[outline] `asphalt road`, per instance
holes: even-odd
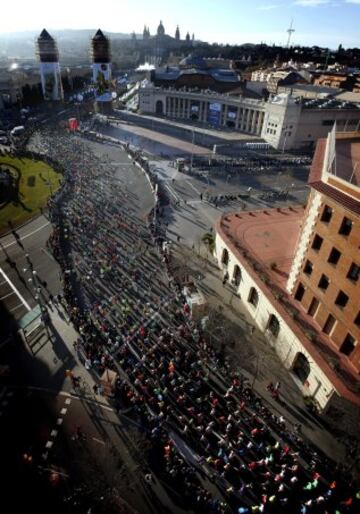
[[[307,175],[307,169],[290,170],[276,175],[268,175],[266,172],[260,175],[249,175],[245,174],[228,180],[226,175],[213,177],[209,181],[201,177],[191,176],[177,171],[170,161],[160,161],[154,160],[150,162],[152,169],[162,181],[171,203],[174,207],[168,208],[166,212],[166,220],[169,224],[168,236],[170,240],[176,240],[179,234],[182,242],[191,247],[194,243],[196,247],[204,233],[209,230],[223,213],[231,211],[268,209],[298,204],[302,205],[306,203],[309,190],[305,182]],[[251,193],[246,200],[239,198],[230,201],[214,203],[205,200],[207,194],[214,196],[230,194],[248,194],[251,187]],[[268,200],[260,198],[263,192],[275,192],[288,189],[289,193],[286,200],[282,199]],[[202,201],[200,195],[204,195]],[[181,204],[176,206],[177,201]]]
[[[28,310],[36,305],[35,295],[37,294],[36,287],[42,286],[44,300],[51,294],[56,294],[59,289],[58,270],[56,262],[48,250],[46,244],[52,230],[49,220],[44,216],[39,216],[35,220],[16,230],[15,235],[11,233],[0,240],[1,249],[0,264],[0,300],[7,309],[16,319],[20,319]],[[37,272],[35,279],[32,270]],[[18,292],[14,290],[13,284]]]

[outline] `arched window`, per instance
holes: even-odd
[[[277,337],[279,333],[280,329],[280,325],[279,321],[275,315],[271,314],[269,317],[267,328],[268,331],[275,337]]]
[[[248,300],[249,304],[250,303],[255,307],[257,307],[259,299],[259,296],[257,291],[253,286],[250,290]]]
[[[305,383],[310,373],[310,365],[309,361],[305,355],[303,353],[299,352],[296,357],[293,364],[293,372],[299,379],[303,384]]]
[[[235,265],[233,271],[232,283],[236,286],[239,286],[241,281],[242,276],[241,275],[241,270],[239,266],[237,265]]]
[[[159,114],[163,114],[163,102],[160,100],[159,99],[156,103],[156,113]]]
[[[224,247],[222,254],[222,256],[221,261],[224,266],[227,266],[229,262],[229,254],[227,249],[225,248]]]

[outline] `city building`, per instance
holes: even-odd
[[[173,37],[166,33],[166,30],[161,20],[155,34],[151,35],[148,25],[144,27],[142,39],[135,39],[132,41],[127,42],[123,41],[121,45],[131,47],[136,50],[138,54],[139,62],[147,62],[158,66],[162,63],[167,62],[170,57],[176,55],[180,56],[183,55],[184,51],[188,51],[196,45],[195,37],[191,38],[188,32],[185,39],[181,39],[181,34],[180,29],[178,26]]]
[[[309,179],[310,194],[307,206],[272,209],[223,215],[216,225],[216,258],[221,269],[228,273],[234,295],[238,297],[281,360],[305,395],[313,398],[321,409],[338,408],[342,399],[359,406],[360,338],[360,168],[360,133],[337,133],[334,128],[326,138],[318,142]]]
[[[355,103],[338,101],[334,99],[304,99],[294,96],[290,93],[282,93],[270,99],[266,104],[264,121],[261,136],[275,148],[280,150],[303,149],[312,149],[317,140],[326,136],[336,122],[338,131],[355,131],[360,129],[360,105]]]
[[[269,93],[276,94],[281,86],[287,86],[297,84],[306,84],[307,82],[303,76],[299,72],[295,71],[276,71],[269,76],[267,82],[267,89]]]
[[[40,64],[40,69],[41,83],[44,100],[57,101],[61,101],[63,98],[63,92],[59,61],[59,54],[56,42],[48,32],[44,28],[37,40],[37,51]]]
[[[216,126],[230,127],[248,134],[260,135],[262,129],[266,102],[243,96],[232,97],[227,94],[221,94],[210,91],[179,90],[171,88],[161,88],[148,84],[139,89],[139,112],[163,115],[170,118],[196,120]]]
[[[309,179],[311,191],[303,223],[288,280],[287,289],[301,305],[303,309],[313,317],[319,327],[330,339],[333,349],[346,356],[356,371],[360,373],[360,331],[360,141],[360,133],[335,133],[335,127],[327,139],[319,140]]]
[[[260,136],[275,148],[282,151],[295,149],[302,150],[311,150],[318,139],[326,136],[336,122],[338,131],[360,130],[360,103],[341,101],[334,99],[304,99],[294,96],[290,93],[282,93],[271,98],[266,102],[244,85],[242,89],[242,94],[221,94],[197,88],[183,89],[156,87],[151,83],[145,83],[139,90],[139,108],[141,113],[156,114],[172,118],[196,120],[216,126],[232,128],[248,134],[252,134]]]
[[[313,75],[313,82],[315,85],[332,87],[341,89],[349,91],[356,93],[360,93],[360,73],[335,72],[327,71],[326,72],[322,71],[323,72],[315,72]]]
[[[150,81],[157,87],[171,87],[177,89],[185,87],[190,88],[208,89],[219,92],[226,92],[236,90],[243,85],[238,74],[228,66],[225,68],[216,68],[213,61],[207,61],[201,57],[191,54],[181,60],[178,66],[167,66],[152,70],[150,74]]]

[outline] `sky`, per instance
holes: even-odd
[[[19,0],[6,3],[6,8],[2,10],[0,21],[0,33],[4,33],[28,30],[61,29],[101,28],[106,31],[129,33],[133,31],[141,34],[145,23],[149,26],[151,34],[155,33],[161,18],[167,34],[174,35],[178,23],[182,39],[188,31],[198,39],[211,42],[236,44],[265,42],[285,45],[287,40],[287,31],[292,20],[295,31],[292,36],[292,43],[311,46],[316,45],[337,48],[340,43],[345,47],[360,46],[360,0],[190,0],[103,0],[60,0],[56,2],[49,0]]]

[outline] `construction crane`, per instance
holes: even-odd
[[[295,31],[296,30],[292,28],[293,26],[293,19],[291,19],[291,23],[289,29],[287,29],[288,36],[286,48],[289,48],[290,44],[290,42],[292,35]]]

